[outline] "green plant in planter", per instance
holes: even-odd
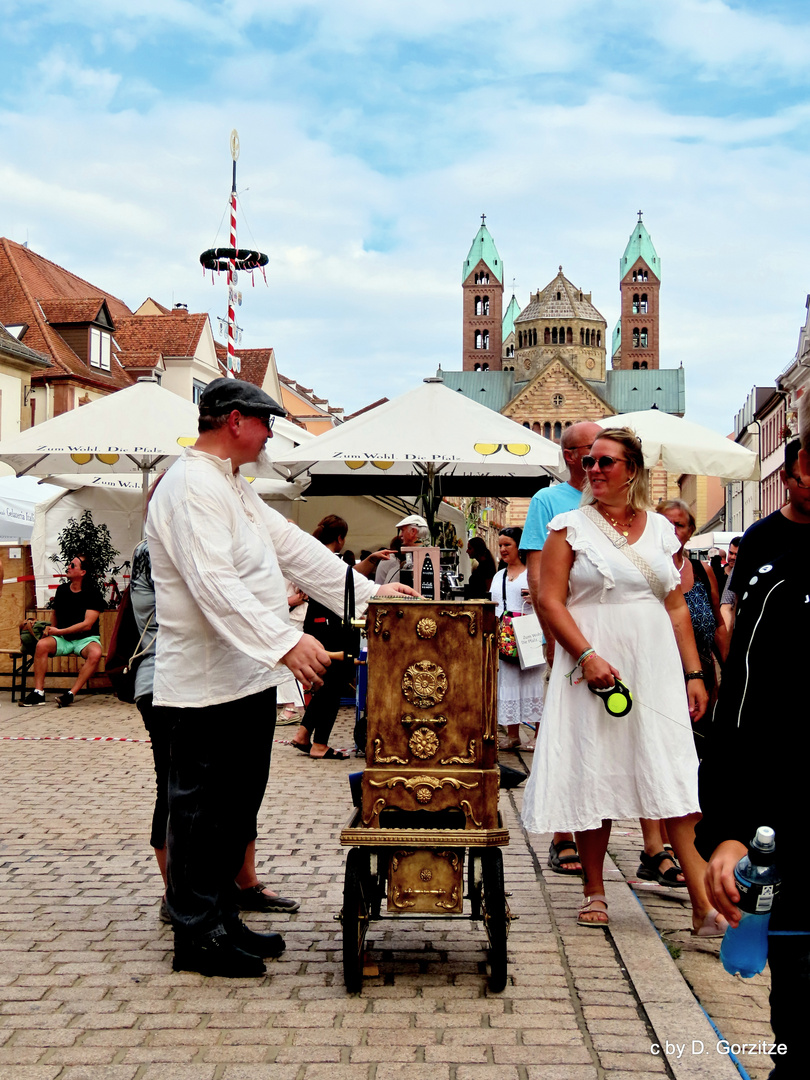
[[[101,591],[109,571],[112,567],[119,552],[113,546],[110,533],[106,524],[95,524],[90,510],[84,510],[78,520],[72,517],[59,534],[57,541],[59,552],[50,556],[50,560],[63,568],[77,555],[85,555],[90,560],[91,568],[87,578]],[[48,608],[53,607],[54,596],[49,599]]]

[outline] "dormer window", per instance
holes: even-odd
[[[89,345],[89,362],[91,366],[109,371],[111,367],[111,335],[91,326]]]

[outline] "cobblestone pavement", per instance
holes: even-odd
[[[485,938],[481,923],[453,920],[371,923],[367,945],[378,974],[367,977],[362,995],[347,995],[342,984],[340,911],[345,853],[337,840],[350,807],[347,777],[361,762],[310,762],[283,743],[294,729],[278,728],[271,779],[261,818],[257,855],[262,878],[303,903],[296,916],[250,917],[253,928],[272,927],[286,935],[287,951],[262,980],[223,980],[170,971],[172,933],[156,919],[162,885],[148,843],[153,783],[150,750],[136,710],[104,696],[82,697],[72,709],[17,709],[4,695],[0,709],[2,768],[0,855],[0,1080],[440,1080],[596,1080],[732,1078],[740,1074],[716,1046],[718,1038],[690,986],[730,1041],[768,1039],[765,979],[746,984],[721,972],[715,943],[695,943],[688,935],[688,913],[678,901],[645,898],[643,909],[617,869],[607,884],[612,924],[610,934],[576,927],[579,885],[546,870],[547,838],[523,835],[519,822],[520,790],[502,793],[501,805],[512,843],[503,852],[511,912],[508,986],[499,996],[487,991]],[[622,871],[635,873],[639,835],[634,823],[617,823],[611,851]],[[352,714],[342,711],[334,745],[349,744]],[[646,907],[667,942],[681,951],[676,963],[644,912]],[[745,1061],[750,1077],[766,1076],[767,1063]]]

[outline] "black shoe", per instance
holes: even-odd
[[[46,703],[46,699],[44,693],[33,689],[20,703],[20,707],[25,707],[44,706]]]
[[[58,696],[56,702],[58,707],[63,708],[71,706],[74,702],[74,694],[69,690]]]
[[[228,937],[238,949],[258,958],[277,958],[284,952],[286,945],[282,936],[277,933],[262,934],[252,931],[239,919],[234,925],[228,927]]]
[[[175,946],[173,962],[173,971],[194,971],[206,976],[219,976],[229,978],[253,978],[265,975],[266,969],[262,959],[254,953],[248,952],[237,946],[229,935],[219,928],[219,931],[197,938],[191,938],[175,935]]]
[[[300,901],[279,896],[271,897],[264,893],[265,885],[260,883],[254,886],[243,889],[236,886],[237,897],[236,901],[238,906],[241,910],[268,913],[287,913],[291,914],[298,911],[300,907]]]

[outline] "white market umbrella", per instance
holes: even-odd
[[[425,379],[418,387],[336,427],[287,454],[276,456],[276,468],[294,478],[308,470],[313,482],[306,494],[441,495],[532,495],[549,475],[561,475],[564,465],[559,446],[506,417],[447,388],[440,379]]]
[[[604,428],[628,427],[635,431],[641,440],[645,466],[651,468],[661,462],[669,473],[715,476],[728,480],[753,480],[758,477],[759,463],[757,454],[705,427],[656,409],[609,416],[595,422]]]
[[[151,381],[143,381],[60,415],[0,443],[0,459],[10,465],[17,475],[37,475],[82,474],[93,476],[141,473],[144,488],[148,483],[148,474],[159,467],[166,468],[197,438],[198,408],[193,403]],[[286,454],[298,443],[310,438],[309,433],[278,417],[268,448],[268,455]],[[243,467],[246,475],[259,475],[260,469],[255,464]],[[277,478],[279,474],[266,465],[261,474]]]

